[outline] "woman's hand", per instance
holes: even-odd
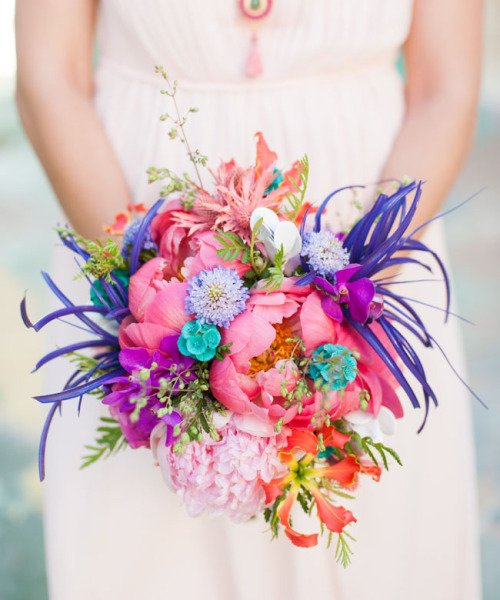
[[[124,177],[110,143],[93,107],[92,60],[97,0],[17,0],[16,23],[18,68],[16,99],[21,120],[49,178],[53,188],[73,226],[84,236],[94,238],[103,236],[103,224],[111,223],[115,215],[126,207],[130,194]]]
[[[419,209],[413,224],[414,229],[434,216],[445,199],[465,158],[473,136],[480,77],[482,26],[482,0],[441,0],[434,2],[427,0],[415,0],[413,20],[410,33],[404,49],[407,80],[406,89],[406,114],[402,127],[383,171],[381,179],[407,176],[426,180]]]

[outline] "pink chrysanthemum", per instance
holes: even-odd
[[[246,521],[262,510],[265,504],[265,495],[259,479],[267,483],[284,472],[283,467],[278,458],[278,451],[284,444],[284,436],[267,438],[253,436],[238,429],[230,422],[220,432],[222,438],[218,443],[208,436],[201,442],[194,442],[188,445],[183,453],[176,453],[170,448],[166,447],[157,433],[153,433],[151,443],[166,481],[183,501],[190,516],[197,516],[205,511],[215,515],[226,515],[236,522]]]

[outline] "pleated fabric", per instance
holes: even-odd
[[[83,471],[78,470],[84,444],[92,442],[102,408],[91,398],[85,398],[79,418],[74,405],[64,406],[63,416],[55,418],[48,447],[45,492],[45,527],[50,596],[52,600],[160,600],[179,597],[189,600],[303,600],[318,597],[330,600],[475,600],[480,598],[473,443],[468,395],[437,352],[424,355],[424,363],[441,403],[421,435],[415,434],[424,414],[405,404],[407,414],[390,442],[402,457],[404,468],[394,466],[379,483],[363,482],[352,508],[359,521],[352,530],[357,540],[353,563],[346,571],[335,563],[333,550],[323,546],[306,550],[295,548],[285,539],[271,540],[261,519],[237,526],[222,518],[189,518],[178,500],[165,486],[148,450],[126,451]],[[191,145],[209,156],[211,166],[232,157],[246,165],[253,161],[255,132],[262,131],[284,167],[307,152],[311,167],[309,200],[319,200],[336,187],[377,181],[401,124],[405,109],[402,83],[394,62],[410,28],[412,0],[275,0],[270,16],[255,26],[265,72],[257,79],[245,79],[244,67],[253,28],[240,14],[234,0],[102,0],[99,24],[99,59],[95,76],[95,105],[122,166],[135,201],[152,202],[158,195],[158,185],[148,185],[145,173],[148,166],[165,166],[175,171],[191,170],[181,143],[169,141],[166,126],[158,121],[160,114],[173,111],[153,66],[161,63],[178,86],[178,102],[185,110],[196,106],[201,112],[190,115],[187,130]],[[464,373],[460,336],[455,321],[444,326],[442,311],[421,306],[426,321],[459,371]],[[74,262],[58,250],[53,261],[57,278],[70,295],[84,295],[83,286],[72,281]],[[406,285],[407,295],[443,307],[440,283]],[[355,215],[352,195],[346,194],[329,209],[332,223],[346,225]],[[430,227],[425,240],[446,256],[440,224]],[[48,369],[47,388],[56,390],[67,375],[59,365]],[[50,341],[58,345],[69,340],[68,327],[57,326]],[[204,184],[210,185],[210,174],[204,173]],[[425,179],[425,173],[409,174]]]

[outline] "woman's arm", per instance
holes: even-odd
[[[480,77],[482,16],[482,0],[440,0],[436,2],[429,0],[415,0],[414,13],[410,34],[404,49],[407,75],[406,96],[406,115],[401,129],[384,169],[382,178],[409,176],[426,180],[421,203],[414,222],[415,227],[422,224],[436,214],[447,195],[465,158],[473,136]]]
[[[103,234],[102,224],[113,222],[114,215],[126,208],[130,193],[110,143],[93,107],[92,58],[97,0],[17,0],[16,22],[18,66],[17,89],[17,103],[22,122],[61,203],[73,226],[84,236],[100,238]]]

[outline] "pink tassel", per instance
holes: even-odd
[[[262,74],[263,70],[262,62],[258,45],[258,41],[257,34],[253,32],[250,42],[250,48],[247,59],[245,69],[245,73],[246,77],[250,78],[254,78],[259,76]]]

